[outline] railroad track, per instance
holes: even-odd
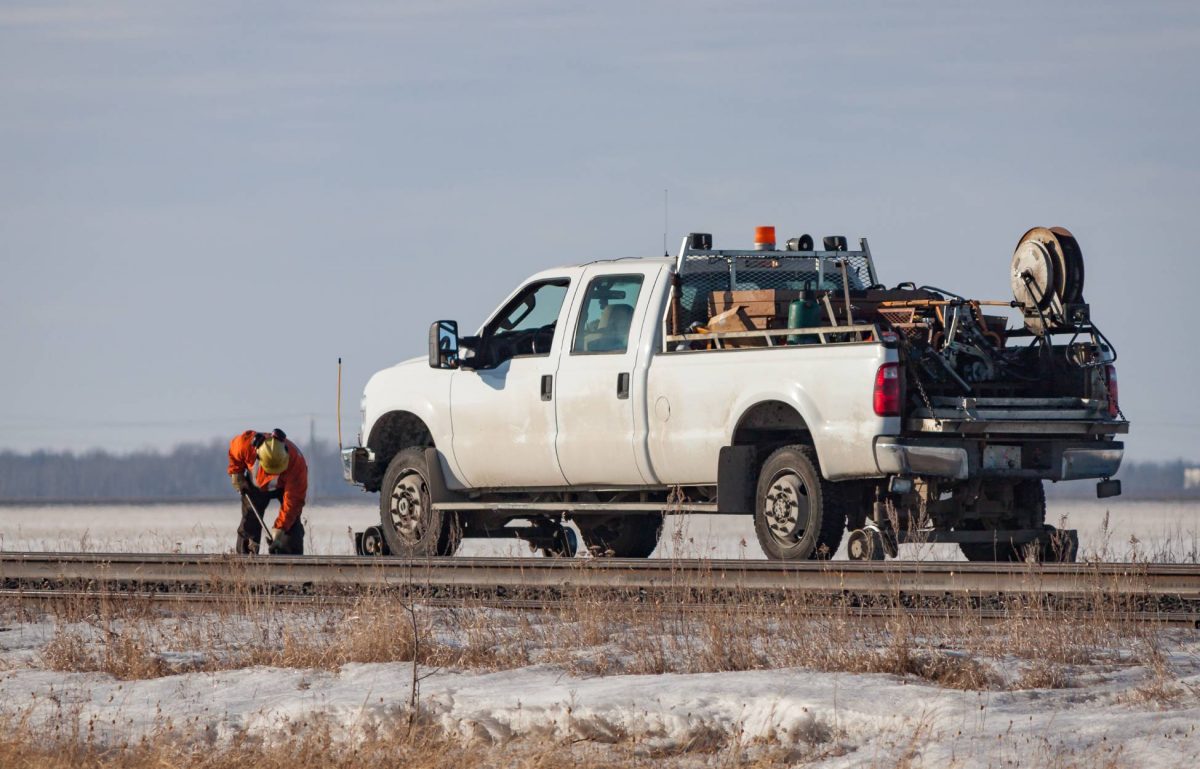
[[[1120,612],[1122,616],[1200,625],[1200,566],[1126,563],[1038,564],[888,561],[884,562],[792,562],[729,560],[485,558],[247,557],[219,555],[62,553],[0,553],[0,597],[35,600],[135,597],[178,603],[208,603],[267,598],[289,604],[353,600],[365,594],[395,595],[436,605],[482,604],[518,608],[553,607],[583,600],[620,601],[653,607],[675,605],[694,609],[715,604],[748,603],[780,604],[815,611],[831,606],[850,607],[868,614],[894,612],[951,613],[966,610],[999,617],[1015,604],[1056,610]]]

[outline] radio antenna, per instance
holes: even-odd
[[[664,220],[663,241],[664,257],[669,257],[669,252],[667,246],[667,242],[669,226],[669,190],[664,188]]]

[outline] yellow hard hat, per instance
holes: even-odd
[[[257,447],[257,455],[262,469],[269,475],[277,475],[282,473],[288,468],[289,458],[284,442],[274,437],[268,437]]]

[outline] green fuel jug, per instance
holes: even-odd
[[[813,291],[809,290],[800,291],[801,298],[793,301],[789,304],[788,315],[788,328],[809,328],[818,326],[820,321],[820,309]],[[817,335],[788,335],[787,344],[792,345],[817,343],[819,339]]]

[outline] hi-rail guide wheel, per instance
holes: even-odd
[[[390,554],[387,544],[382,531],[378,525],[369,527],[357,537],[358,550],[360,555],[373,556],[381,556]]]

